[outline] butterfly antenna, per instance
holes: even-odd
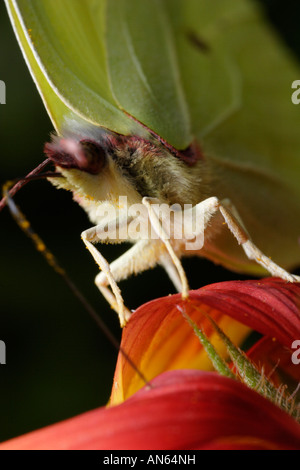
[[[42,164],[13,186],[12,189],[9,189],[9,182],[4,185],[3,190],[3,198],[1,202],[3,206],[7,205],[13,218],[26,235],[31,239],[36,248],[43,256],[49,265],[54,269],[56,273],[60,275],[71,291],[108,339],[118,352],[119,351],[146,385],[152,389],[152,386],[127,353],[120,345],[116,338],[98,315],[95,310],[57,261],[55,257],[45,244],[38,234],[35,232],[27,219],[20,209],[15,203],[13,199],[13,195],[30,180],[46,175],[46,177],[57,176],[55,172],[39,175],[38,174],[49,162],[47,158]]]
[[[16,181],[7,181],[3,187],[3,197],[0,202],[0,213],[7,204],[8,196],[12,197],[25,185],[34,178],[41,173],[41,171],[52,161],[48,158],[47,158],[26,176],[24,178],[20,178]]]

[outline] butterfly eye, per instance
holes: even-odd
[[[66,169],[78,169],[93,174],[98,174],[105,164],[106,158],[105,151],[101,145],[96,142],[89,140],[81,140],[79,143],[72,139],[66,138],[68,139],[60,139],[46,144],[44,148],[45,154],[52,160],[54,164]]]
[[[85,161],[83,170],[93,174],[99,173],[105,164],[106,159],[106,155],[104,149],[97,143],[92,141],[86,140],[80,140],[80,147],[83,158]]]

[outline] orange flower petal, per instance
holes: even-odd
[[[300,337],[300,286],[272,278],[259,281],[237,281],[220,283],[207,286],[195,291],[191,291],[189,300],[184,302],[179,294],[155,300],[144,305],[136,311],[123,331],[122,340],[122,347],[149,381],[164,371],[183,368],[193,368],[205,370],[211,369],[211,363],[191,328],[183,318],[177,306],[184,308],[187,313],[200,328],[204,331],[221,355],[226,353],[224,347],[204,313],[211,315],[221,328],[235,344],[239,344],[249,331],[248,326],[276,338],[283,344],[290,346],[292,341]],[[119,354],[111,397],[111,404],[116,404],[129,397],[143,386],[143,382],[123,356]]]

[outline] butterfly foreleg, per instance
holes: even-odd
[[[249,259],[255,261],[267,270],[272,276],[279,277],[290,282],[298,282],[300,278],[289,273],[274,262],[259,249],[252,241],[249,235],[243,225],[240,217],[237,211],[232,204],[227,200],[219,202],[219,209],[229,229],[233,234]]]
[[[176,287],[181,286],[183,297],[187,297],[188,293],[188,286],[185,274],[179,259],[183,256],[190,255],[194,249],[195,254],[201,254],[201,247],[194,242],[190,243],[191,239],[202,240],[203,246],[205,230],[210,224],[211,219],[219,211],[222,215],[227,226],[243,249],[247,257],[261,265],[273,276],[279,277],[290,282],[300,281],[300,277],[291,274],[279,266],[263,253],[252,241],[236,209],[228,199],[220,201],[217,197],[210,197],[188,210],[190,219],[200,219],[201,223],[196,224],[197,228],[191,233],[181,227],[183,235],[180,243],[170,237],[168,237],[161,222],[158,217],[154,209],[156,200],[149,198],[144,198],[143,203],[147,206],[150,220],[166,247],[168,251],[176,269],[170,270],[170,259],[167,260],[168,265],[165,267]],[[175,223],[172,229],[174,234],[178,229]],[[188,219],[182,219],[183,221]]]
[[[130,275],[139,273],[154,266],[167,256],[166,250],[164,245],[160,239],[150,240],[148,239],[136,241],[134,245],[116,260],[109,264],[93,244],[98,242],[113,243],[119,243],[127,240],[123,238],[126,231],[121,229],[128,228],[133,218],[127,218],[127,219],[112,221],[108,224],[100,224],[83,232],[81,236],[86,246],[101,270],[95,279],[95,284],[114,310],[118,313],[122,328],[129,319],[131,314],[130,310],[126,308],[119,288],[117,282],[128,278]],[[116,224],[118,228],[117,233],[115,229]],[[119,236],[120,232],[123,233],[122,237]],[[131,241],[128,236],[128,241]]]

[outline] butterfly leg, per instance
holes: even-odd
[[[164,244],[159,240],[140,240],[132,247],[117,259],[110,264],[110,272],[115,282],[127,279],[130,275],[139,273],[156,266],[165,252]],[[108,278],[103,270],[96,276],[95,283],[104,296],[115,310],[119,313],[119,312],[115,307],[113,303],[112,293],[108,287]],[[121,326],[124,326],[130,317],[131,313],[126,308],[126,313],[124,317],[119,314]]]
[[[201,238],[204,243],[204,232],[213,216],[219,211],[222,215],[227,226],[243,249],[248,258],[255,261],[262,266],[274,276],[279,277],[290,282],[300,281],[300,277],[290,274],[275,263],[263,253],[252,241],[236,209],[229,200],[220,201],[217,197],[211,197],[194,206],[190,214],[194,219],[200,218],[202,222],[193,234],[197,238]],[[168,240],[162,226],[155,212],[150,206],[157,201],[150,198],[144,198],[143,203],[148,207],[149,217],[152,224],[162,240],[165,244],[177,270],[177,277],[174,269],[171,275],[170,267],[165,267],[176,287],[181,283],[183,295],[187,295],[187,283],[182,273],[183,269],[179,260],[180,257],[189,254],[190,256],[194,249],[193,244],[188,248],[188,239],[183,236],[181,244],[176,244],[175,240]],[[202,251],[197,248],[197,253]],[[178,281],[179,277],[180,283]]]
[[[168,250],[169,256],[161,259],[160,263],[165,269],[177,290],[182,292],[182,297],[187,299],[189,288],[187,278],[179,258],[185,255],[199,252],[203,246],[204,242],[204,231],[213,215],[219,210],[219,201],[216,197],[212,197],[205,200],[193,207],[185,208],[181,212],[183,216],[178,218],[174,217],[172,226],[168,236],[163,226],[164,218],[162,218],[163,222],[159,218],[155,209],[155,205],[160,202],[154,198],[144,197],[142,201],[147,208],[150,221],[155,230],[158,234]],[[179,240],[178,237],[179,232],[181,236]]]
[[[289,273],[275,263],[268,257],[262,253],[252,241],[243,224],[237,211],[232,204],[227,200],[218,202],[220,211],[229,229],[242,247],[248,258],[255,261],[269,271],[272,276],[279,277],[290,282],[295,282],[300,280],[298,276],[293,275]]]
[[[110,264],[107,261],[101,254],[93,244],[97,242],[118,243],[125,241],[124,238],[118,238],[118,234],[124,227],[129,225],[133,218],[128,218],[108,225],[112,227],[112,232],[107,231],[107,224],[103,225],[100,224],[85,231],[81,235],[84,243],[98,265],[102,271],[95,277],[95,283],[112,308],[118,313],[122,328],[129,319],[131,314],[130,310],[125,307],[121,292],[117,284],[118,281],[125,279],[131,275],[138,273],[153,267],[160,262],[161,258],[165,258],[167,254],[165,247],[160,239],[150,240],[139,240],[128,250],[116,260]],[[119,231],[116,235],[115,226],[118,226]],[[104,235],[104,229],[106,230]]]
[[[165,267],[176,288],[181,286],[182,298],[188,298],[189,287],[186,275],[179,258],[176,253],[172,245],[175,245],[174,240],[172,244],[172,236],[168,235],[155,210],[154,211],[154,206],[158,203],[158,199],[147,197],[142,198],[142,202],[147,208],[150,221],[154,229],[164,244],[174,265],[176,269],[178,274],[175,274],[175,270],[170,268],[170,264],[168,261]],[[166,264],[163,260],[161,264]],[[173,231],[174,233],[174,226]]]
[[[100,289],[102,293],[113,309],[118,313],[121,325],[125,324],[127,317],[128,319],[130,315],[130,311],[125,307],[121,292],[115,280],[111,271],[109,263],[107,261],[95,247],[92,242],[99,241],[97,238],[97,233],[100,227],[96,226],[83,232],[81,235],[83,241],[104,275],[107,282],[111,287],[111,290],[106,287]]]
[[[166,256],[161,258],[160,263],[161,265],[165,270],[173,284],[175,288],[178,292],[182,292],[182,282],[179,274],[177,269],[169,255],[167,254]]]

